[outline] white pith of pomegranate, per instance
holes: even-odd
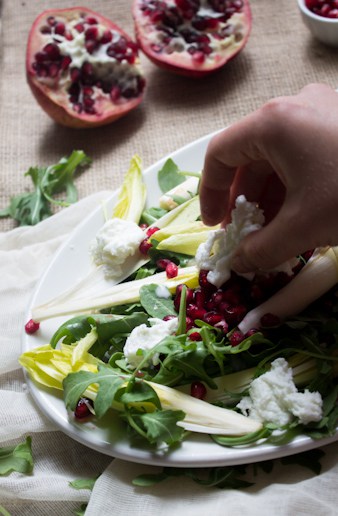
[[[133,12],[136,36],[139,44],[145,54],[157,65],[179,74],[197,77],[202,77],[222,67],[243,49],[248,39],[251,28],[251,12],[248,0],[134,0]]]
[[[30,31],[27,48],[26,61],[27,80],[35,97],[44,110],[57,122],[65,126],[78,128],[105,125],[123,116],[139,105],[143,98],[145,83],[140,66],[137,44],[122,30],[112,22],[99,14],[83,7],[77,7],[68,9],[50,10],[44,12],[36,19]]]

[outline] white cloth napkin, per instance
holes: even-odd
[[[149,488],[137,488],[132,485],[133,478],[142,473],[157,473],[159,468],[129,463],[109,457],[87,448],[64,435],[38,410],[26,389],[24,377],[18,362],[21,351],[20,337],[24,323],[24,311],[35,285],[56,250],[78,223],[95,207],[108,196],[110,192],[99,192],[60,212],[36,226],[19,228],[0,235],[0,292],[1,296],[0,325],[1,330],[0,355],[0,447],[17,444],[31,434],[35,466],[31,476],[14,473],[0,479],[0,504],[13,516],[56,514],[60,516],[69,516],[79,509],[82,503],[88,503],[85,516],[133,516],[137,513],[149,516],[200,516],[207,514],[241,516],[251,515],[270,516],[305,515],[328,516],[337,514],[338,496],[336,487],[338,468],[336,462],[338,443],[325,447],[326,456],[322,459],[323,471],[318,477],[300,466],[281,466],[277,461],[271,475],[260,471],[254,479],[255,485],[245,490],[224,490],[199,486],[188,478],[172,478]],[[71,480],[99,477],[93,490],[76,490],[68,485]]]

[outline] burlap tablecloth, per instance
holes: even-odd
[[[198,487],[187,479],[171,480],[164,484],[145,490],[133,488],[130,481],[137,473],[154,469],[121,462],[92,451],[64,436],[37,410],[25,389],[24,379],[17,362],[20,351],[20,335],[25,307],[32,289],[53,254],[72,229],[102,196],[101,191],[115,189],[120,183],[132,155],[136,152],[141,156],[145,167],[184,144],[231,123],[259,106],[271,97],[295,93],[308,82],[320,81],[338,87],[338,52],[314,41],[301,21],[295,0],[252,0],[253,27],[246,49],[219,73],[202,80],[193,80],[164,73],[142,57],[148,85],[146,98],[139,108],[111,126],[93,130],[71,130],[56,126],[38,107],[25,81],[25,48],[28,32],[35,17],[46,8],[69,7],[71,3],[62,0],[54,1],[4,0],[0,25],[0,209],[7,205],[10,197],[30,187],[30,181],[23,174],[32,165],[47,165],[55,162],[75,149],[83,149],[93,160],[92,166],[78,177],[76,182],[82,201],[34,228],[13,229],[16,225],[9,219],[0,220],[0,288],[1,300],[0,325],[2,332],[0,343],[0,447],[19,442],[25,435],[33,435],[34,473],[28,477],[16,473],[0,478],[0,504],[12,515],[72,515],[82,502],[89,502],[86,515],[100,516],[105,514],[126,515],[142,512],[148,515],[201,515],[206,513],[244,515],[337,514],[336,477],[336,445],[327,446],[322,473],[318,478],[302,468],[275,468],[274,474],[258,477],[256,486],[245,491],[222,491]],[[82,5],[90,7],[113,19],[128,32],[132,33],[131,0],[117,0],[109,3],[102,0],[95,2],[82,1]],[[68,486],[68,482],[78,477],[94,477],[101,474],[92,494],[88,491],[76,491]],[[100,194],[86,198],[96,192]]]

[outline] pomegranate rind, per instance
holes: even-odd
[[[96,18],[101,25],[122,35],[129,43],[133,41],[131,37],[122,29],[117,25],[107,18],[96,12],[84,7],[74,7],[66,9],[50,9],[43,12],[37,17],[32,26],[29,34],[26,52],[26,76],[28,84],[35,98],[44,111],[57,123],[64,126],[74,128],[91,128],[109,124],[124,116],[137,107],[142,101],[144,97],[144,90],[135,98],[126,99],[124,103],[114,104],[103,94],[96,97],[96,106],[101,107],[94,115],[90,115],[84,112],[80,113],[75,112],[72,105],[67,99],[67,93],[65,89],[57,85],[52,86],[41,81],[37,76],[36,72],[33,67],[34,57],[37,52],[39,52],[44,45],[43,39],[39,29],[43,26],[47,24],[47,19],[52,16],[59,19],[63,19],[65,23],[76,19],[81,12],[88,17]],[[139,57],[138,54],[134,65],[139,71],[140,76],[143,78]]]
[[[158,52],[153,50],[154,44],[154,32],[157,32],[156,23],[152,23],[151,20],[144,15],[141,9],[143,0],[134,0],[133,7],[133,14],[136,39],[143,53],[157,66],[161,68],[180,75],[194,77],[203,77],[217,71],[241,52],[245,46],[250,36],[252,24],[252,17],[250,5],[248,0],[243,0],[243,5],[241,12],[233,14],[227,22],[231,22],[236,28],[238,37],[232,36],[221,41],[218,50],[207,56],[202,63],[195,62],[187,51]],[[163,0],[164,3],[174,5],[173,0]],[[201,32],[210,35],[211,31],[206,30]]]

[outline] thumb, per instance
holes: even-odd
[[[282,263],[312,248],[314,243],[309,241],[309,233],[304,225],[299,221],[300,217],[296,215],[293,217],[285,216],[283,208],[275,218],[260,230],[251,233],[241,241],[237,249],[232,260],[232,267],[236,272],[241,273],[253,272],[259,270],[268,270],[278,266]]]

